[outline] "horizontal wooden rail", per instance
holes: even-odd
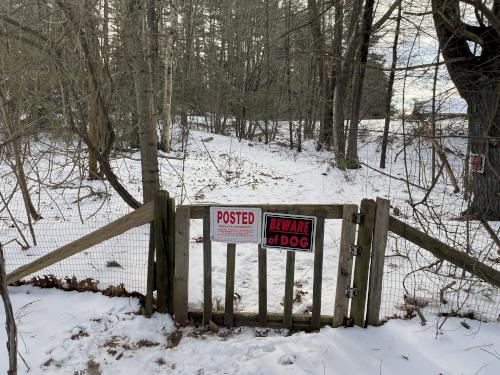
[[[500,272],[470,256],[463,252],[459,251],[448,245],[412,227],[391,215],[389,219],[389,230],[394,233],[423,248],[429,251],[436,257],[447,261],[459,267],[489,283],[496,287],[500,287]]]
[[[211,206],[224,207],[251,207],[260,208],[264,211],[272,212],[275,211],[281,213],[291,213],[299,215],[315,215],[320,210],[325,213],[325,219],[342,219],[343,207],[345,205],[339,204],[264,204],[266,205],[258,204],[238,204],[236,203],[232,205],[224,204],[214,204],[207,205],[189,205],[190,211],[191,219],[202,219],[206,208]]]
[[[233,322],[234,326],[263,327],[259,320],[259,313],[244,313],[240,312],[238,313],[234,313],[233,318]],[[311,330],[311,314],[292,314],[292,323],[289,329],[309,331]],[[275,328],[283,328],[283,321],[284,317],[283,313],[267,313],[267,322],[264,327]],[[224,325],[224,312],[212,312],[212,321],[218,325]],[[203,317],[203,311],[199,310],[192,311],[189,311],[189,317],[194,321],[202,323]],[[323,327],[331,324],[332,320],[332,316],[321,315],[320,320],[320,326]]]
[[[59,248],[41,257],[30,263],[20,267],[7,275],[7,281],[9,284],[18,281],[27,276],[43,269],[80,252],[85,250],[102,242],[110,239],[136,227],[150,223],[154,218],[154,210],[153,203],[148,203],[140,208],[81,238]]]

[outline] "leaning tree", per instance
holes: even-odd
[[[441,52],[452,80],[461,96],[468,104],[469,140],[470,153],[484,156],[484,171],[473,173],[472,186],[473,197],[469,209],[464,213],[480,218],[500,221],[500,57],[500,0],[432,0],[432,12]]]

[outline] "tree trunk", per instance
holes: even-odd
[[[104,108],[104,103],[99,103],[99,100],[104,100],[102,85],[103,68],[103,64],[97,31],[98,27],[96,19],[97,8],[94,2],[90,0],[85,0],[80,16],[85,18],[85,27],[80,30],[80,38],[85,40],[85,46],[87,63],[93,67],[88,71],[90,92],[88,110],[88,119],[89,137],[92,143],[97,146],[98,152],[105,152],[108,139],[108,131],[106,125],[106,120],[107,114]],[[89,167],[88,176],[90,180],[102,179],[102,174],[98,169],[98,164],[96,154],[89,150]]]
[[[286,13],[285,20],[286,18],[286,31],[287,33],[285,41],[286,65],[286,73],[287,95],[287,111],[289,126],[289,146],[291,150],[294,148],[293,135],[292,109],[292,97],[291,74],[291,63],[290,58],[291,42],[290,38],[291,20],[291,0],[288,0],[287,4]]]
[[[151,101],[153,121],[155,121],[157,116],[155,116],[161,112],[159,111],[161,100],[157,97],[157,93],[161,90],[157,90],[156,84],[158,81],[159,76],[158,72],[160,64],[159,47],[159,43],[158,20],[156,6],[156,0],[146,0],[146,13],[147,35],[146,39],[148,47],[146,55],[150,65],[151,83],[152,88]]]
[[[311,32],[313,40],[314,53],[317,62],[320,90],[320,128],[317,149],[320,149],[327,143],[325,126],[325,117],[326,113],[325,109],[327,100],[327,81],[326,66],[324,56],[324,44],[325,46],[324,37],[321,28],[321,20],[316,0],[308,0],[310,25],[311,25]]]
[[[339,69],[336,79],[335,118],[335,124],[338,141],[338,148],[337,165],[342,169],[346,169],[346,162],[345,158],[346,150],[346,117],[350,115],[348,108],[353,103],[349,98],[352,91],[352,84],[354,72],[354,67],[356,63],[355,58],[358,47],[358,40],[359,20],[361,13],[363,0],[353,0],[351,8],[349,12],[350,14],[347,30],[348,41],[341,64],[338,65]],[[343,3],[339,1],[336,5],[336,22],[335,33],[337,40],[341,40],[343,32],[343,21],[345,8]],[[342,56],[342,46],[336,46],[336,53]]]
[[[153,200],[155,194],[159,188],[159,183],[157,153],[157,139],[152,110],[152,106],[151,67],[144,50],[145,40],[145,33],[142,27],[144,18],[144,7],[142,1],[138,0],[129,0],[129,7],[128,11],[129,21],[130,54],[132,55],[132,61],[134,72],[134,78],[137,110],[140,127],[141,163],[143,191],[143,199],[145,203]]]
[[[360,49],[359,65],[357,67],[355,71],[353,87],[352,102],[347,154],[346,163],[347,168],[354,169],[360,167],[357,150],[357,146],[358,130],[360,118],[360,109],[363,86],[369,47],[370,37],[370,31],[373,21],[373,14],[374,0],[366,0],[363,16],[362,31],[362,39]]]
[[[270,117],[270,110],[269,112],[270,104],[270,90],[271,86],[270,67],[270,27],[269,20],[270,22],[269,7],[269,0],[266,0],[266,6],[265,37],[265,53],[266,75],[266,80],[265,95],[264,104],[265,108],[264,123],[265,128],[264,132],[265,140],[265,144],[268,144],[270,139],[270,131],[269,127]]]
[[[391,105],[393,92],[393,88],[395,77],[395,70],[397,63],[397,50],[400,30],[400,26],[402,7],[401,2],[398,7],[398,14],[396,22],[395,34],[393,43],[391,69],[388,82],[385,106],[385,116],[384,131],[382,139],[381,153],[380,168],[385,168],[386,161],[386,157],[388,141],[389,129],[391,117]],[[434,162],[433,167],[434,169]]]
[[[177,16],[175,5],[173,4],[173,0],[169,1],[170,8],[169,19],[170,25],[167,31],[167,37],[165,53],[165,71],[164,94],[163,119],[163,124],[161,146],[164,152],[171,152],[172,113],[172,94],[173,72],[173,52],[175,33],[175,24]]]
[[[483,172],[472,171],[472,201],[465,215],[486,220],[500,220],[500,94],[498,89],[500,85],[500,27],[498,22],[500,17],[500,1],[493,1],[493,8],[484,13],[484,9],[479,7],[475,9],[480,16],[483,12],[484,19],[493,18],[493,23],[489,26],[484,25],[474,26],[465,24],[461,17],[461,11],[459,2],[447,0],[432,0],[433,17],[441,51],[449,73],[460,95],[468,103],[469,137],[470,152],[474,154],[483,155],[485,160]],[[480,44],[482,48],[479,56],[473,53],[469,46],[470,42]]]
[[[344,0],[337,0],[335,7],[335,21],[334,32],[333,53],[335,58],[337,58],[334,63],[335,69],[335,79],[334,102],[332,103],[333,119],[336,135],[336,141],[334,147],[336,155],[337,165],[343,166],[345,162],[345,146],[344,123],[345,122],[344,113],[345,98],[344,87],[343,64],[341,60],[342,54],[342,50],[344,10]]]
[[[500,111],[499,109],[500,97],[497,84],[484,87],[467,100],[468,108],[470,153],[482,155],[485,155],[485,159],[484,172],[480,173],[471,171],[472,175],[472,184],[471,188],[473,196],[473,200],[466,214],[486,220],[500,220]]]
[[[184,147],[187,143],[187,138],[189,133],[188,116],[188,110],[190,106],[191,84],[190,80],[192,51],[193,33],[193,27],[192,23],[193,13],[193,0],[186,0],[184,3],[183,11],[184,41],[185,39],[182,73],[182,93],[183,97],[180,116],[181,124],[181,139],[182,151],[185,151]]]

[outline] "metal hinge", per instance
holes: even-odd
[[[352,223],[357,224],[357,225],[361,224],[363,216],[365,216],[361,213],[353,213],[352,218]]]
[[[345,295],[349,298],[353,298],[353,297],[357,296],[358,290],[357,288],[351,288],[347,287],[345,291]]]
[[[349,253],[351,257],[360,256],[361,254],[361,246],[356,245],[352,244],[351,243]]]

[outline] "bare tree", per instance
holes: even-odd
[[[134,74],[135,91],[137,110],[140,128],[141,162],[143,189],[143,196],[144,202],[152,201],[159,188],[159,184],[157,152],[157,139],[153,116],[153,95],[151,69],[151,63],[147,57],[147,51],[144,50],[146,38],[146,33],[143,26],[143,21],[145,16],[143,3],[139,0],[129,0],[128,7],[128,24],[130,44]]]
[[[337,165],[343,166],[345,158],[345,114],[344,110],[345,100],[344,101],[345,95],[344,91],[345,81],[343,66],[343,62],[339,59],[335,61],[335,85],[333,107],[333,119],[336,135],[336,141],[335,148]],[[334,32],[333,55],[339,58],[343,56],[343,47],[342,49],[344,22],[344,0],[338,0],[335,4],[335,21]]]
[[[168,16],[167,23],[168,23],[166,32],[167,36],[164,58],[165,71],[164,90],[163,117],[163,123],[161,143],[161,147],[165,152],[170,152],[171,148],[172,116],[172,95],[173,73],[174,46],[177,17],[176,5],[173,0],[168,0]]]
[[[371,30],[373,22],[373,14],[374,0],[366,0],[363,15],[361,30],[361,42],[358,63],[356,67],[354,77],[351,108],[351,115],[350,122],[346,163],[347,168],[359,168],[358,152],[357,148],[358,134],[358,129],[360,118],[360,110],[362,91],[368,58]]]
[[[329,142],[326,137],[325,121],[327,89],[327,85],[328,77],[326,71],[326,67],[324,55],[325,47],[325,42],[323,33],[321,27],[321,21],[318,4],[316,0],[308,0],[310,22],[314,51],[313,53],[315,57],[318,69],[320,92],[320,126],[318,144],[318,149],[320,149]]]
[[[387,89],[385,108],[385,112],[384,133],[383,132],[381,151],[380,168],[385,168],[386,160],[387,147],[388,143],[389,129],[391,118],[391,105],[393,94],[393,88],[395,77],[395,70],[397,63],[397,54],[399,39],[401,20],[402,5],[399,3],[393,42],[392,53],[391,69],[389,75],[389,79]]]
[[[456,1],[448,0],[432,0],[433,17],[441,51],[449,73],[460,95],[468,103],[469,136],[470,152],[484,157],[484,172],[474,174],[472,186],[473,200],[465,214],[492,220],[500,220],[500,96],[500,76],[498,72],[500,68],[500,0],[493,0],[490,4],[477,0]],[[463,16],[472,14],[476,16],[477,26],[467,23]],[[472,5],[472,12],[464,12],[460,7],[464,4]],[[480,46],[474,54],[469,43]]]

